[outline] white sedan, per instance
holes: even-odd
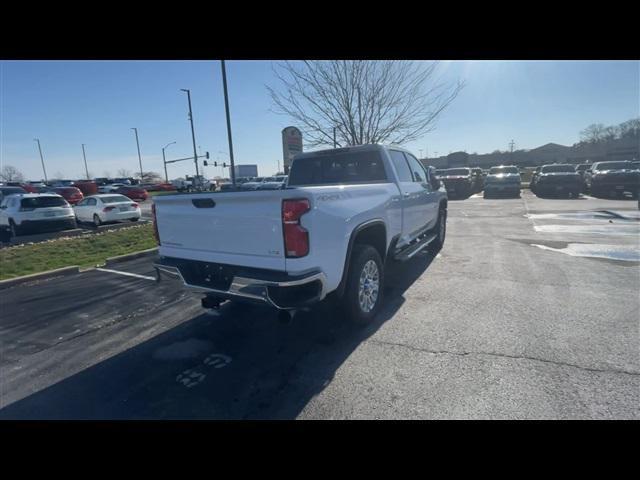
[[[106,222],[113,222],[125,220],[129,220],[134,222],[139,220],[141,216],[141,210],[138,204],[134,202],[126,196],[118,194],[99,194],[86,197],[80,202],[74,206],[75,214],[78,222],[92,222],[96,227]]]

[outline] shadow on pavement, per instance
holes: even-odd
[[[234,419],[265,418],[294,419],[315,395],[319,394],[331,381],[336,371],[359,345],[393,317],[404,301],[404,292],[430,267],[433,257],[425,253],[416,256],[410,262],[390,265],[387,271],[384,308],[373,323],[363,328],[350,325],[325,302],[310,312],[300,312],[289,325],[278,324],[276,312],[264,307],[225,303],[218,312],[203,313],[167,331],[1,409],[0,419]]]

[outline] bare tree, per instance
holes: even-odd
[[[618,125],[619,138],[640,138],[640,118],[635,118],[622,123]]]
[[[148,172],[142,172],[142,177],[139,172],[136,172],[135,177],[140,179],[141,183],[160,183],[164,180],[163,179],[159,173],[150,171]]]
[[[347,60],[343,61],[304,61],[301,65],[288,61],[274,65],[274,73],[281,83],[281,90],[266,86],[275,105],[275,112],[287,115],[294,121],[298,123],[306,138],[305,143],[310,146],[333,145],[334,127],[337,146],[357,145],[371,143],[390,143],[401,144],[417,139],[435,128],[435,121],[439,115],[456,97],[464,85],[461,81],[454,84],[439,81],[436,77],[437,61],[426,64],[408,61],[378,61]]]
[[[604,140],[605,136],[606,127],[602,124],[592,124],[582,131],[580,133],[581,141],[588,143],[598,143]]]
[[[16,168],[10,165],[6,165],[1,168],[0,174],[0,180],[7,182],[20,182],[24,181],[24,175]]]
[[[117,171],[118,178],[128,178],[132,176],[131,170],[130,170],[122,168]]]

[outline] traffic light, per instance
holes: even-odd
[[[208,166],[208,162],[206,160],[203,162],[204,166]]]
[[[205,158],[207,159],[211,158],[209,156],[209,152],[207,151],[205,155]]]

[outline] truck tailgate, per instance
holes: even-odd
[[[154,198],[160,243],[160,255],[164,256],[285,271],[285,263],[281,206],[283,191],[249,191],[247,192],[205,193],[159,196]]]

